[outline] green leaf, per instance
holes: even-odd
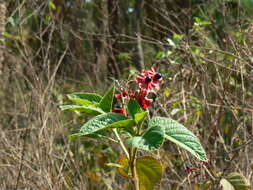
[[[206,180],[203,184],[202,182],[200,189],[203,190],[210,190],[212,185],[212,181],[210,180]]]
[[[54,10],[56,9],[56,6],[53,1],[50,0],[49,3],[50,8]]]
[[[110,125],[110,128],[115,128],[128,127],[132,127],[134,124],[134,120],[132,119],[127,119],[125,120],[119,121],[114,123]]]
[[[85,136],[79,133],[74,133],[76,134],[69,135],[68,138],[73,140],[78,138],[82,136]]]
[[[166,40],[169,44],[170,46],[175,47],[176,45],[172,39],[168,38]]]
[[[85,135],[90,134],[103,129],[120,127],[124,127],[129,125],[130,121],[128,121],[126,117],[124,115],[115,113],[106,113],[94,117],[82,126],[79,132],[80,134]]]
[[[129,178],[131,177],[130,171],[129,162],[128,158],[126,156],[122,156],[118,161],[118,164],[122,166],[123,167],[118,167],[117,169],[119,173],[122,177]]]
[[[14,28],[16,24],[15,25],[15,21],[13,17],[8,17],[7,20],[8,24],[9,22]]]
[[[71,94],[68,94],[67,96],[70,100],[75,102],[78,103],[79,103],[85,106],[90,105],[97,106],[100,101],[103,98],[99,95],[94,93],[75,93]]]
[[[220,183],[221,185],[223,190],[235,190],[235,189],[232,185],[232,184],[227,181],[227,180],[223,178],[224,179],[221,179]]]
[[[241,5],[245,11],[247,16],[251,17],[252,19],[253,17],[253,0],[242,0],[240,1]]]
[[[113,84],[111,88],[107,91],[101,100],[99,104],[99,107],[106,112],[111,112],[112,110],[112,104],[114,96],[115,89],[115,85]]]
[[[143,122],[146,117],[148,113],[149,112],[140,112],[142,113],[137,113],[134,115],[134,119],[136,124],[139,125]]]
[[[70,105],[61,105],[60,108],[62,110],[70,110],[77,111],[83,113],[94,115],[97,115],[105,113],[102,109],[95,107],[90,106],[86,106]]]
[[[124,166],[116,163],[107,163],[106,166],[110,167],[123,168],[124,168]]]
[[[249,190],[250,188],[250,186],[246,178],[242,175],[238,173],[232,172],[234,173],[231,173],[226,177],[225,178],[226,181],[232,186],[234,190]],[[224,190],[228,190],[226,189],[225,189],[223,185],[224,184],[224,180],[223,178],[220,182],[222,185]],[[228,186],[227,184],[226,186]]]
[[[130,146],[131,146],[144,150],[148,151],[152,151],[161,148],[159,147],[163,144],[164,138],[164,128],[160,126],[153,126],[149,128],[148,129],[142,136],[133,137],[128,139],[127,139],[126,143]]]
[[[150,156],[146,156],[138,158],[137,157],[136,164],[136,172],[139,180],[139,184],[140,190],[154,190],[156,186],[158,186],[160,182],[162,175],[163,170],[160,162],[154,158]]]
[[[96,138],[107,137],[107,133],[104,131],[98,131],[87,135],[85,135],[81,133],[76,133],[69,136],[69,139],[73,139],[71,140],[76,139],[77,139],[77,138],[85,136],[85,137]]]
[[[142,112],[142,108],[140,106],[135,100],[131,99],[130,99],[128,103],[128,108],[127,106],[128,112],[134,119],[135,114]]]
[[[185,149],[191,153],[197,158],[202,161],[206,161],[207,159],[205,151],[199,141],[197,137],[190,131],[182,125],[174,120],[170,119],[171,118],[160,117],[156,117],[152,119],[151,119],[149,124],[150,128],[152,126],[159,126],[164,127],[165,131],[165,138],[166,138],[171,141]]]

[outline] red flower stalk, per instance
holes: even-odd
[[[194,172],[199,170],[199,168],[193,167],[189,167],[187,165],[185,170],[188,174],[192,174]]]
[[[127,92],[126,94],[125,90],[123,90],[118,93],[114,95],[114,98],[120,100],[118,99],[122,99],[122,98],[127,96]]]
[[[112,111],[112,112],[121,114],[126,115],[126,110],[123,108],[119,106],[117,106],[113,108]]]
[[[136,100],[142,108],[146,109],[150,107],[150,106],[153,101],[152,99],[148,99],[147,96],[147,94],[148,96],[147,91],[142,91],[138,92],[135,94],[135,98]]]

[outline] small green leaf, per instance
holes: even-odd
[[[61,105],[60,108],[62,110],[70,110],[77,111],[83,113],[94,115],[97,115],[105,113],[102,109],[95,107],[90,106],[86,106],[70,105]]]
[[[90,105],[97,106],[100,101],[103,98],[99,95],[94,93],[75,93],[71,94],[68,94],[67,96],[70,100],[75,102],[78,103],[79,103],[85,106]]]
[[[106,166],[110,167],[123,168],[124,168],[124,166],[116,163],[107,163]]]
[[[82,134],[78,133],[74,133],[76,134],[69,135],[68,138],[73,140],[78,138],[82,136]]]
[[[128,103],[128,108],[127,106],[128,112],[134,119],[135,114],[138,113],[142,112],[142,108],[140,106],[135,100],[131,99],[130,99]]]
[[[54,10],[56,9],[56,5],[54,4],[55,3],[50,0],[49,3],[50,8]]]
[[[165,97],[169,97],[171,94],[171,88],[167,88],[163,91],[165,92],[163,93]]]
[[[143,122],[146,117],[148,113],[149,112],[140,112],[142,113],[137,113],[134,115],[134,119],[136,124],[139,125]]]
[[[143,156],[145,157],[141,157],[137,158],[136,163],[136,172],[139,180],[139,184],[140,190],[154,190],[156,186],[158,186],[161,180],[163,170],[160,162],[154,158],[150,156]]]
[[[123,127],[123,125],[129,125],[129,121],[126,122],[127,118],[124,115],[115,113],[106,113],[94,117],[82,126],[79,133],[80,133],[83,135],[85,135],[90,134],[103,129],[119,127]],[[125,122],[120,122],[123,121]]]
[[[115,85],[113,84],[111,88],[107,91],[101,100],[99,104],[99,107],[106,112],[111,112],[112,110],[112,104],[114,96],[115,89]]]
[[[7,38],[13,38],[13,37],[10,33],[4,32],[2,32],[2,35]]]
[[[172,116],[178,113],[183,112],[185,111],[183,109],[175,108],[173,110],[172,108],[171,114]]]
[[[191,153],[197,158],[202,161],[206,161],[207,159],[205,151],[199,141],[197,137],[190,131],[182,125],[177,122],[176,121],[169,118],[161,117],[156,117],[152,119],[151,119],[149,124],[150,128],[152,126],[159,126],[164,127],[165,131],[165,138],[166,138],[171,141],[185,149]]]
[[[160,51],[156,54],[155,58],[157,59],[161,58],[164,53],[164,51]]]
[[[234,173],[231,173],[226,177],[225,178],[232,186],[234,189],[235,190],[249,190],[250,188],[250,186],[246,178],[241,174],[233,172]]]
[[[130,146],[131,146],[144,150],[148,151],[152,151],[161,148],[159,147],[163,144],[164,138],[164,128],[159,126],[154,126],[152,127],[151,127],[141,136],[134,137],[127,139],[126,143]]]
[[[176,41],[176,44],[180,44],[179,43],[183,38],[184,36],[183,35],[174,33],[173,35],[173,39],[175,43]]]
[[[170,46],[175,47],[176,46],[173,40],[169,38],[166,39],[166,40],[169,44]]]
[[[13,17],[8,17],[7,20],[8,24],[9,22],[14,28],[16,24],[15,25],[15,21]]]

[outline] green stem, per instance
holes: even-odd
[[[122,147],[122,148],[128,159],[130,159],[129,154],[124,144],[117,131],[118,130],[114,128],[113,131],[115,134],[115,135],[119,142],[121,147]]]

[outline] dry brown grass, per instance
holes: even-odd
[[[68,16],[49,20],[43,19],[49,14],[59,14],[52,11],[50,12],[46,1],[11,1],[9,5],[8,16],[19,15],[21,24],[11,28],[12,37],[6,37],[4,67],[0,76],[0,189],[6,190],[19,189],[57,190],[68,189],[128,189],[128,182],[117,174],[116,170],[107,167],[104,163],[117,161],[120,154],[118,147],[105,141],[99,141],[92,139],[85,139],[74,141],[68,140],[67,136],[78,129],[88,118],[65,112],[60,112],[58,105],[67,102],[64,94],[80,91],[104,92],[110,82],[105,73],[98,74],[106,69],[105,64],[109,56],[111,45],[112,37],[102,32],[97,36],[84,28],[84,23],[70,16],[75,14],[76,6]],[[205,148],[210,159],[210,163],[207,167],[210,174],[203,168],[189,176],[185,171],[186,166],[199,166],[196,160],[180,149],[169,143],[165,143],[160,155],[166,168],[161,185],[161,189],[191,189],[211,179],[211,175],[216,176],[220,173],[225,176],[231,172],[240,172],[253,184],[253,101],[252,26],[241,30],[245,37],[245,43],[239,43],[234,34],[227,29],[222,48],[214,43],[206,47],[207,32],[201,30],[193,36],[193,40],[186,41],[175,49],[177,56],[183,58],[183,64],[173,64],[167,59],[152,59],[164,74],[165,81],[152,111],[153,115],[169,116],[183,123],[199,137]],[[150,51],[157,49],[168,49],[168,44],[151,37],[143,36],[144,54],[147,65],[151,65],[151,58]],[[92,20],[87,15],[83,17],[88,29],[93,29]],[[36,26],[27,26],[28,21],[32,14],[37,20]],[[126,46],[132,43],[135,37],[121,35],[127,39]],[[205,56],[200,56],[193,52],[191,48],[198,48]],[[97,43],[102,43],[105,47],[102,51],[96,47]],[[164,7],[158,5],[159,14],[164,13]],[[67,33],[73,25],[77,31]],[[150,28],[150,22],[145,22],[145,27]],[[127,76],[129,70],[120,71]],[[217,182],[211,189],[218,189]],[[157,28],[165,27],[157,23]],[[29,8],[30,14],[24,14]],[[69,35],[67,41],[64,35]],[[103,52],[102,58],[98,55]],[[97,67],[103,65],[103,68]]]

